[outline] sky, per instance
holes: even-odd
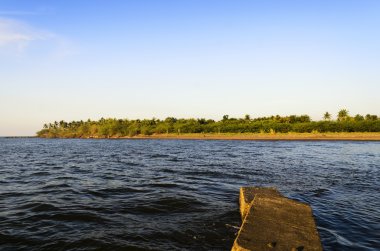
[[[169,116],[185,118],[210,118],[218,120],[225,114],[231,117],[242,117],[246,114],[256,117],[274,115],[309,114],[313,120],[320,120],[327,110],[334,116],[341,109],[347,109],[352,114],[380,114],[380,1],[376,0],[278,0],[119,0],[50,1],[46,0],[0,0],[0,136],[21,136],[34,135],[44,123],[63,120],[67,121],[106,118],[165,118]]]

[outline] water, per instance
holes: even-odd
[[[275,186],[285,195],[311,204],[325,250],[380,250],[380,142],[290,142],[171,140],[92,140],[0,139],[0,250],[230,250],[240,223],[238,208],[238,193],[240,185]]]

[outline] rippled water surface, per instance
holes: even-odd
[[[311,204],[325,250],[380,250],[380,142],[358,142],[212,141],[190,140],[86,140],[0,139],[0,250],[230,250],[240,223],[238,208],[238,194],[240,186],[275,186],[285,195]]]

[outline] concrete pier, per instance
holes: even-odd
[[[243,221],[231,251],[248,251],[253,250],[257,251],[266,250],[279,250],[300,251],[305,250],[322,251],[322,247],[313,216],[311,207],[306,204],[283,197],[275,188],[244,187],[240,189],[240,211]]]
[[[259,194],[269,196],[282,196],[278,191],[276,188],[268,187],[269,188],[257,187],[241,187],[240,190],[239,202],[240,206],[240,213],[243,221],[253,200],[255,196]]]

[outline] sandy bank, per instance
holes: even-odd
[[[271,134],[267,133],[261,134],[263,133],[220,134],[177,134],[160,134],[147,136],[141,135],[136,136],[132,137],[111,137],[117,139],[184,139],[207,140],[270,140],[274,141],[279,140],[297,140],[320,141],[380,141],[380,133],[358,133],[351,133],[281,133]]]

